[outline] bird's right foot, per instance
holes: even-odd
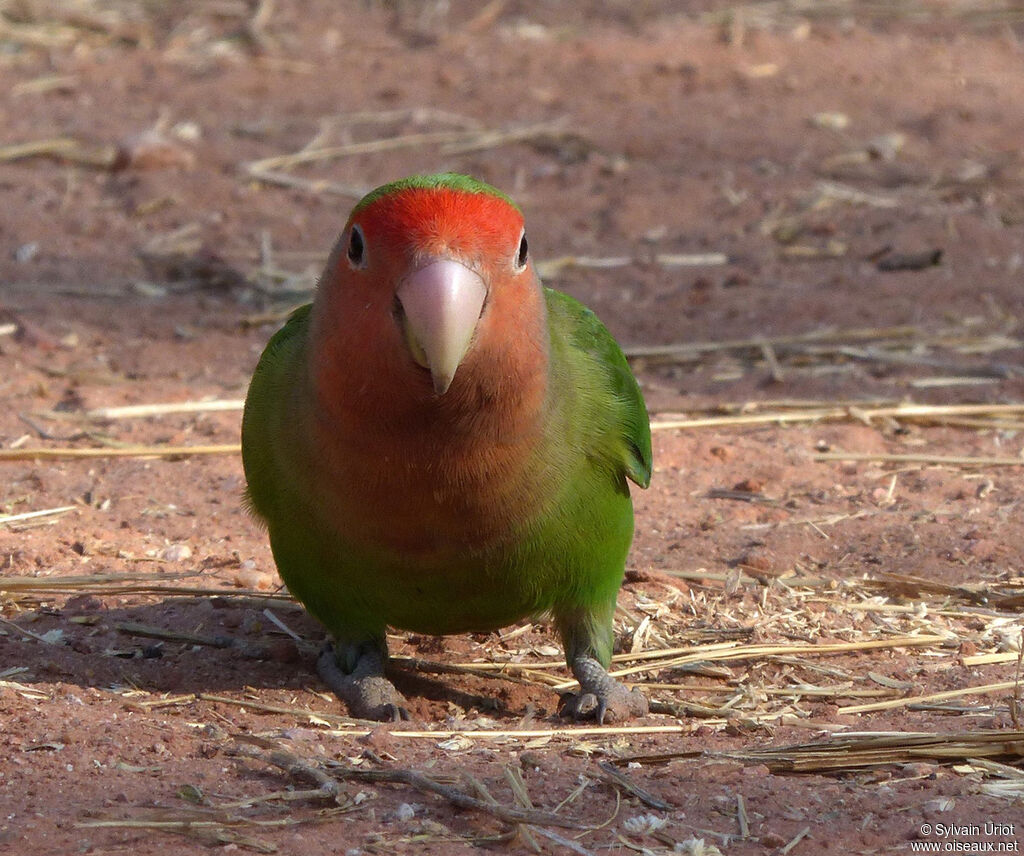
[[[593,657],[583,655],[574,659],[570,669],[581,685],[579,693],[572,693],[562,697],[561,714],[576,719],[593,719],[601,726],[607,721],[621,723],[633,718],[646,716],[649,711],[649,705],[645,696],[637,689],[629,689],[609,675],[604,667]]]
[[[388,722],[406,721],[410,719],[405,699],[384,675],[384,658],[378,651],[363,649],[360,653],[354,669],[347,674],[339,665],[334,645],[327,643],[317,659],[317,671],[323,681],[347,706],[351,715],[357,718]]]

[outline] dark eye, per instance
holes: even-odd
[[[364,264],[365,254],[365,249],[363,233],[359,226],[354,224],[352,227],[349,244],[347,252],[347,256],[351,264],[356,267],[360,267]]]
[[[520,271],[525,268],[529,257],[528,242],[524,231],[521,238],[515,262],[516,269]]]

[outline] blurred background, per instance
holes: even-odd
[[[801,331],[826,324],[918,323],[1019,308],[1024,197],[1021,3],[1009,2],[656,2],[354,2],[94,0],[6,0],[0,7],[2,246],[0,282],[6,289],[115,294],[143,307],[182,294],[256,306],[303,297],[354,201],[369,188],[411,172],[451,169],[475,174],[512,194],[528,214],[532,243],[548,280],[594,303],[618,335],[635,344]]]

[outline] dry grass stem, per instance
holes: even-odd
[[[744,798],[742,794],[737,794],[737,825],[739,829],[741,838],[745,838],[749,837],[749,819],[745,804]]]
[[[117,148],[111,145],[88,145],[76,140],[54,139],[0,149],[0,161],[23,159],[27,157],[49,157],[53,159],[103,170],[109,170],[113,168],[119,156]]]
[[[333,194],[355,199],[361,199],[369,189],[362,186],[347,185],[323,179],[309,179],[276,170],[261,168],[258,163],[248,165],[247,170],[251,178],[267,184],[305,191],[314,194]]]
[[[658,254],[653,258],[657,264],[666,267],[682,267],[715,266],[728,264],[729,259],[726,253],[712,252],[710,253],[676,254]]]
[[[304,721],[317,720],[338,725],[365,725],[364,721],[336,714],[280,705],[267,704],[247,699],[241,699],[207,693],[195,693],[194,699],[246,708],[259,712],[289,715],[297,717]],[[369,734],[368,730],[350,732],[358,736]]]
[[[410,739],[442,740],[460,737],[475,740],[500,740],[517,739],[530,740],[543,738],[564,737],[576,739],[583,737],[608,737],[649,734],[669,734],[686,735],[691,733],[693,729],[688,725],[671,724],[665,725],[578,726],[525,729],[490,729],[438,730],[393,730],[388,732],[391,737]],[[343,733],[355,736],[364,736],[370,733],[370,729],[354,729]]]
[[[663,345],[632,346],[624,349],[628,358],[689,358],[706,353],[739,350],[758,350],[766,343],[778,349],[794,344],[827,342],[832,343],[883,340],[908,340],[921,338],[920,328],[909,325],[881,328],[855,328],[843,330],[829,329],[769,338],[762,337],[711,342],[698,342]]]
[[[969,427],[982,428],[999,428],[1005,421],[997,417],[1008,415],[1024,415],[1024,404],[1002,404],[928,405],[907,403],[890,406],[870,406],[865,403],[824,406],[820,402],[798,403],[765,402],[757,404],[722,405],[718,408],[737,412],[711,416],[683,419],[656,418],[651,424],[651,430],[687,429],[691,428],[822,422],[850,422],[870,424],[875,420],[893,420],[923,424],[965,424]],[[985,417],[974,419],[964,418],[972,416]],[[775,409],[763,410],[774,405]]]
[[[939,701],[971,695],[986,695],[1003,692],[1014,689],[1016,681],[1005,681],[985,685],[969,687],[934,693],[891,700],[839,707],[837,712],[848,714],[899,708],[929,702]]]
[[[165,595],[173,597],[218,597],[250,600],[263,606],[270,602],[277,608],[301,608],[288,594],[244,589],[225,583],[223,588],[176,586],[168,584],[176,580],[210,576],[207,572],[165,573],[122,573],[75,575],[61,577],[0,576],[0,591],[25,596],[51,597],[56,594],[133,595]]]
[[[535,262],[535,269],[540,278],[546,280],[559,278],[564,272],[575,268],[590,269],[613,269],[646,263],[644,259],[631,256],[599,256],[565,255]],[[721,253],[702,253],[698,254],[659,254],[654,257],[654,263],[665,268],[684,267],[717,266],[727,264],[728,257]]]
[[[768,658],[796,654],[822,655],[891,648],[941,645],[947,641],[947,637],[923,634],[918,636],[909,636],[844,643],[775,645],[771,644],[748,645],[731,647],[709,646],[693,649],[694,653],[653,662],[647,662],[630,667],[611,671],[611,675],[619,677],[649,670],[671,668],[702,661]],[[576,682],[568,682],[555,689],[571,688]]]
[[[1007,651],[1001,652],[965,656],[961,659],[965,666],[982,665],[993,664],[1017,661],[1020,655],[1017,651]]]
[[[550,259],[538,260],[534,266],[537,273],[542,279],[548,279],[555,278],[566,269],[574,268],[601,269],[609,269],[625,267],[633,263],[634,259],[630,256],[599,257],[587,256],[568,255]]]
[[[521,808],[534,811],[535,807],[529,795],[520,767],[506,764],[503,769],[504,778],[511,790],[516,801]],[[515,828],[518,835],[532,852],[539,853],[543,852],[532,833],[539,827],[534,827],[523,824],[517,824]],[[483,784],[477,782],[482,790],[482,795],[489,801],[496,801]]]
[[[93,448],[66,448],[0,449],[0,462],[8,461],[111,458],[123,457],[140,458],[152,457],[161,458],[178,458],[199,455],[212,455],[239,454],[241,450],[239,443],[185,446],[160,445]]]
[[[87,411],[85,417],[92,420],[107,420],[128,419],[172,414],[216,412],[241,410],[244,405],[244,399],[227,400],[193,401],[147,404],[100,408]]]
[[[317,192],[330,192],[358,198],[364,195],[368,188],[339,185],[333,182],[298,177],[282,171],[302,165],[360,155],[434,146],[440,147],[443,153],[454,154],[471,152],[539,139],[565,137],[568,133],[563,119],[558,121],[519,126],[504,130],[461,129],[412,133],[334,146],[308,146],[297,152],[264,158],[244,164],[243,168],[249,177],[271,184],[277,184]]]
[[[829,452],[814,454],[811,459],[817,462],[840,461],[869,461],[883,463],[920,463],[941,466],[974,467],[1003,466],[1024,466],[1024,458],[972,456],[946,456],[921,453],[905,453],[899,454],[840,452]]]
[[[16,522],[61,515],[76,509],[78,506],[63,506],[59,507],[8,515],[0,515],[0,526],[2,526]]]
[[[783,847],[779,852],[779,856],[785,856],[793,850],[799,842],[803,840],[809,833],[811,828],[810,826],[806,826]]]
[[[697,749],[668,753],[628,756],[614,761],[619,767],[629,763],[660,764],[675,760],[700,757],[733,760],[748,764],[763,764],[775,773],[810,773],[833,772],[879,766],[927,761],[950,763],[980,759],[1002,759],[1017,761],[1024,758],[1024,731],[995,730],[945,733],[929,732],[870,732],[836,735],[820,742],[761,747],[735,752],[707,752]]]
[[[483,130],[467,135],[465,140],[454,140],[442,145],[441,151],[446,154],[462,154],[496,148],[512,144],[537,140],[556,139],[579,136],[567,129],[568,120],[564,117],[553,121],[515,127],[505,130]]]
[[[25,638],[46,644],[55,644],[54,640],[50,639],[45,636],[26,629],[20,626],[14,622],[0,616],[0,626],[6,627],[15,632],[21,635]]]

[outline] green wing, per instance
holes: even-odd
[[[259,360],[247,394],[242,425],[242,458],[247,481],[247,499],[250,507],[264,517],[268,517],[278,500],[277,485],[281,476],[275,446],[285,443],[283,415],[289,411],[282,404],[294,387],[295,373],[301,370],[302,362],[299,355],[305,344],[308,330],[311,304],[305,304],[292,312],[284,326],[271,337]]]
[[[270,339],[262,354],[255,371],[255,375],[274,370],[270,366],[279,361],[282,351],[289,350],[294,342],[305,335],[313,303],[306,303],[292,311],[285,323]]]
[[[600,412],[584,414],[584,418],[593,419],[596,426],[610,433],[609,442],[602,444],[601,451],[615,458],[610,463],[638,486],[645,488],[649,485],[652,467],[651,437],[647,409],[638,384],[622,351],[613,337],[592,311],[570,296],[549,288],[544,288],[552,333],[558,332],[568,347],[566,359],[583,373],[590,386],[595,386]],[[596,384],[590,377],[597,373]]]

